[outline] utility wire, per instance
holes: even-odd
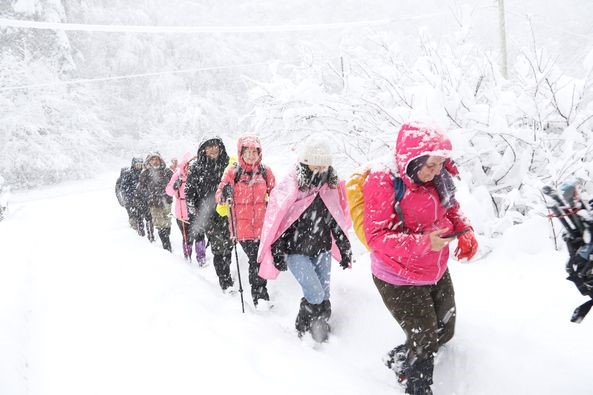
[[[216,66],[195,68],[175,70],[156,72],[124,75],[89,79],[79,79],[64,81],[57,81],[45,83],[25,85],[18,86],[0,87],[0,91],[8,91],[32,89],[63,85],[67,85],[117,80],[148,77],[170,74],[187,73],[205,71],[239,68],[267,65],[278,63],[278,61],[272,61],[268,62],[250,63],[243,64]],[[280,62],[284,64],[289,62]]]
[[[46,22],[0,18],[0,26],[8,27],[73,31],[114,32],[156,33],[179,34],[208,33],[257,33],[280,32],[310,31],[348,28],[364,26],[383,25],[392,23],[395,19],[387,19],[334,23],[295,25],[242,26],[148,26],[126,25],[113,25],[81,24]]]

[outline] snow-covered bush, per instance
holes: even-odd
[[[262,131],[268,141],[282,140],[286,146],[294,146],[311,131],[323,132],[332,140],[340,157],[339,165],[347,172],[360,164],[392,152],[398,127],[409,119],[429,122],[447,130],[454,144],[456,160],[462,170],[462,182],[468,185],[468,200],[474,195],[480,199],[481,209],[491,213],[490,224],[482,231],[492,235],[498,234],[514,224],[520,223],[533,208],[542,205],[541,187],[545,184],[555,185],[575,176],[583,180],[585,188],[593,188],[593,105],[590,79],[593,68],[589,64],[586,78],[579,80],[565,75],[542,51],[522,53],[509,80],[504,80],[499,74],[490,54],[463,40],[461,35],[458,42],[437,44],[427,36],[420,36],[418,57],[410,59],[400,49],[399,37],[383,33],[360,39],[353,39],[341,49],[344,54],[339,64],[327,63],[277,68],[271,80],[252,84],[250,95],[255,107],[246,121],[251,129]],[[344,63],[344,73],[338,71]]]

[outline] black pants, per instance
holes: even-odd
[[[267,287],[267,281],[258,275],[259,269],[259,265],[257,261],[257,257],[259,245],[259,240],[242,240],[240,244],[248,258],[249,268],[248,272],[249,274],[249,282],[251,286],[251,292],[254,300],[260,299],[269,300],[266,285]]]
[[[373,280],[388,310],[400,325],[406,335],[406,343],[413,358],[427,359],[437,352],[439,347],[449,341],[454,334],[456,311],[453,285],[448,269],[441,279],[435,285],[415,286],[398,286],[384,282],[373,276]]]

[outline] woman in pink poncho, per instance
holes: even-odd
[[[262,278],[273,279],[278,275],[278,270],[290,270],[302,288],[304,296],[301,301],[295,325],[300,337],[309,330],[315,321],[329,330],[328,320],[331,314],[330,289],[331,256],[333,255],[344,269],[351,266],[351,249],[347,234],[351,223],[347,213],[346,197],[343,182],[339,182],[336,172],[331,166],[332,160],[330,149],[327,143],[317,136],[311,136],[304,144],[300,153],[298,165],[276,187],[271,193],[262,230],[258,260],[261,264],[259,273]]]

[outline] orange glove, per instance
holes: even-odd
[[[458,260],[467,259],[468,261],[472,259],[476,253],[478,249],[478,243],[474,235],[473,231],[469,231],[459,236],[458,237],[458,244],[455,250],[454,254]]]

